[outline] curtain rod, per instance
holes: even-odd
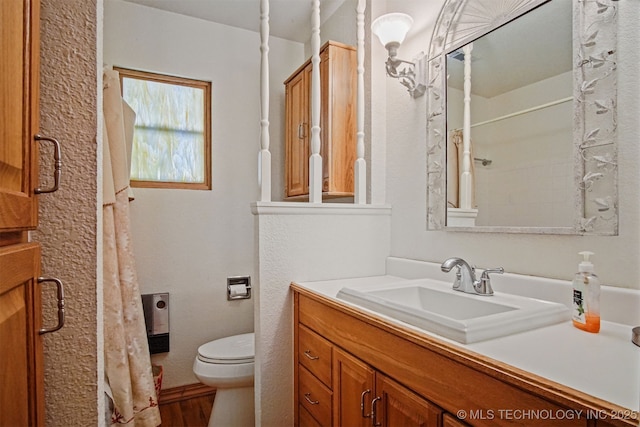
[[[517,116],[531,112],[546,108],[567,102],[573,100],[572,96],[564,98],[558,100],[519,111],[502,116],[496,118],[473,124],[471,128],[488,124],[492,123]]]

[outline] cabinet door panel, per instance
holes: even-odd
[[[403,386],[377,372],[376,381],[376,390],[377,394],[381,399],[377,404],[377,415],[375,421],[380,422],[386,427],[437,427],[440,425],[441,413],[442,411]]]
[[[357,62],[355,50],[339,48],[335,46],[331,46],[323,52],[321,65],[322,97],[321,126],[323,169],[323,191],[352,194],[354,190],[354,175],[353,168],[356,157],[357,125]]]
[[[0,344],[0,409],[0,426],[37,426],[43,424],[42,343],[37,331],[40,327],[40,306],[39,293],[34,289],[39,271],[40,248],[37,244],[29,243],[0,248]]]
[[[20,230],[36,228],[37,222],[37,205],[33,190],[36,185],[36,172],[37,152],[33,137],[37,131],[38,121],[38,80],[39,46],[38,35],[39,11],[38,2],[33,0],[0,1],[0,50],[2,54],[0,58],[0,230]]]
[[[443,419],[443,424],[442,422],[443,427],[470,427],[465,423],[459,420],[455,417],[450,414],[444,414]]]
[[[308,110],[309,106],[308,93],[308,76],[311,68],[309,66],[288,83],[286,87],[286,109],[287,113],[286,134],[286,159],[285,163],[286,197],[308,194],[308,161],[310,153],[309,148],[309,123]]]
[[[333,385],[334,401],[334,426],[339,426],[366,427],[370,425],[371,404],[374,394],[374,370],[370,367],[349,354],[334,347],[334,372]],[[364,408],[360,407],[364,401]]]

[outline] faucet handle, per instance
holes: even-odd
[[[480,281],[478,290],[477,288],[478,293],[485,295],[493,295],[493,290],[492,288],[489,274],[493,273],[502,274],[504,273],[504,268],[500,267],[497,268],[487,269],[483,271]]]
[[[482,276],[481,274],[481,279],[485,279],[489,280],[489,274],[492,273],[503,274],[504,272],[504,268],[500,267],[497,268],[487,269],[483,271]]]

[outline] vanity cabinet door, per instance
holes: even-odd
[[[373,403],[373,425],[380,425],[386,427],[439,427],[442,414],[442,410],[403,386],[378,372],[376,375],[376,399],[380,399]]]
[[[366,427],[371,425],[371,402],[374,396],[375,372],[372,368],[344,351],[334,347],[333,390],[334,425],[338,427],[343,426]]]
[[[439,427],[442,410],[398,383],[387,377],[353,356],[335,347],[334,348],[333,402],[334,414],[333,418],[335,427],[349,426],[358,427],[366,427],[372,425],[384,427]]]
[[[442,426],[445,427],[468,427],[469,425],[461,421],[452,415],[447,413],[443,415],[443,421]]]
[[[382,374],[378,372],[376,375],[376,395],[380,400],[373,403],[375,412],[373,421],[374,425],[380,424],[385,427],[439,427],[442,414],[442,410],[419,396],[410,390]]]

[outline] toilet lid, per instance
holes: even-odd
[[[231,364],[250,363],[254,361],[255,352],[254,339],[254,333],[248,333],[246,334],[236,335],[223,338],[209,342],[199,347],[198,352],[199,359],[208,363]]]

